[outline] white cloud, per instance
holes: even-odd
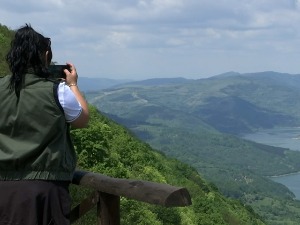
[[[0,23],[14,29],[28,22],[38,31],[47,36],[51,36],[56,61],[63,61],[67,58],[74,60],[85,74],[103,76],[108,74],[128,77],[142,74],[146,77],[164,75],[173,76],[197,76],[201,74],[211,75],[232,70],[243,72],[278,69],[293,73],[300,71],[296,58],[299,51],[299,35],[300,11],[299,0],[153,0],[112,0],[108,1],[100,0],[24,0],[8,1],[0,0]]]

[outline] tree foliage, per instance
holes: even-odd
[[[0,24],[0,76],[4,76],[8,74],[9,74],[9,69],[5,59],[7,53],[8,53],[10,46],[10,45],[14,32],[7,27],[3,25]]]
[[[225,198],[216,188],[202,179],[195,169],[175,159],[168,158],[134,136],[130,131],[101,114],[95,107],[90,106],[91,121],[88,128],[77,130],[72,130],[72,136],[78,156],[78,166],[82,169],[104,174],[115,177],[124,178],[138,179],[170,184],[176,186],[183,186],[187,188],[191,194],[193,204],[187,207],[169,208],[162,207],[139,202],[129,199],[121,198],[121,212],[122,224],[127,225],[135,224],[142,225],[148,224],[167,225],[182,225],[205,224],[209,225],[222,224],[227,225],[264,224],[257,214],[245,207],[238,201]],[[78,201],[78,196],[83,197],[86,193],[80,194],[81,190],[75,187],[72,192],[75,201]],[[95,214],[87,217],[78,223],[81,224],[87,224]]]

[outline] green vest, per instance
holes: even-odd
[[[45,180],[62,180],[69,181],[72,179],[76,164],[76,155],[71,140],[69,130],[69,126],[66,122],[63,110],[58,101],[57,92],[57,83],[45,79],[32,74],[26,74],[23,82],[18,102],[15,92],[9,89],[9,80],[11,76],[6,76],[0,79],[0,110],[1,114],[0,119],[0,180],[40,179]]]

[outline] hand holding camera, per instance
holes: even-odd
[[[77,81],[78,77],[75,66],[74,65],[70,63],[66,63],[66,65],[50,65],[48,69],[50,74],[50,77],[56,79],[60,79],[65,80],[66,83],[69,87],[73,86],[77,86]]]
[[[64,72],[66,76],[65,80],[66,84],[70,87],[73,86],[77,86],[78,75],[76,69],[74,65],[70,63],[67,63],[68,69],[64,69]]]
[[[65,69],[69,71],[71,71],[71,69],[70,65],[66,64],[67,65],[58,65],[52,64],[54,65],[49,65],[48,70],[50,74],[50,77],[56,79],[66,79],[66,73],[64,71]]]

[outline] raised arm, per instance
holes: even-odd
[[[71,90],[74,94],[77,100],[80,104],[82,108],[82,111],[79,117],[70,123],[73,128],[83,128],[87,126],[89,120],[89,116],[88,105],[85,99],[79,89],[78,84],[77,86],[78,75],[76,69],[74,65],[70,63],[68,63],[66,64],[70,66],[70,71],[66,70],[64,71],[66,75],[65,83],[69,86]]]

